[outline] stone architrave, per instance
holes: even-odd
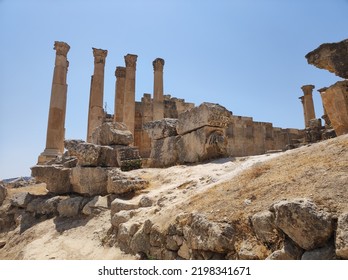
[[[309,121],[316,118],[315,115],[314,105],[312,96],[312,92],[314,88],[314,85],[305,85],[301,87],[301,88],[304,94],[303,98],[300,98],[303,104],[304,113],[305,123],[305,127],[309,127]]]
[[[114,118],[114,122],[123,122],[124,102],[125,85],[126,71],[126,67],[122,67],[118,66],[120,67],[116,67],[115,74],[116,78],[115,93],[115,97]]]
[[[62,154],[64,151],[65,122],[67,95],[67,84],[66,82],[69,63],[67,59],[67,54],[70,48],[68,44],[64,42],[55,41],[54,46],[54,50],[56,50],[56,54],[54,71],[52,84],[50,104],[48,120],[46,142],[46,146],[44,152],[38,157],[38,163],[42,164]]]
[[[95,128],[96,128],[102,124],[104,116],[103,104],[104,84],[104,77],[105,59],[107,55],[107,50],[93,48],[94,64],[94,73],[92,77],[91,84],[89,106],[88,120],[87,137],[87,142],[90,142],[92,134]]]
[[[163,84],[163,70],[165,62],[164,59],[160,58],[156,58],[153,62],[154,74],[154,78],[153,99],[153,120],[159,120],[164,118],[164,112],[163,91],[164,93]]]
[[[125,87],[124,94],[124,102],[123,121],[131,132],[134,137],[135,125],[135,79],[136,67],[137,55],[132,54],[128,54],[123,58],[125,59],[126,69]]]
[[[337,136],[342,135],[348,133],[348,80],[343,80],[345,81],[340,81],[329,87],[325,91],[321,93],[322,101],[327,112],[329,120],[331,121],[332,128],[335,130]]]

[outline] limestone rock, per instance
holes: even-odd
[[[114,214],[111,218],[111,224],[116,228],[118,228],[119,225],[128,221],[134,216],[134,211],[132,210],[122,210]]]
[[[100,126],[98,127],[93,131],[91,141],[93,144],[102,145],[124,145],[126,146],[132,143],[134,139],[132,134],[124,123],[116,122],[105,122]]]
[[[336,255],[344,259],[348,259],[348,212],[345,213],[341,214],[338,219],[338,220],[335,243],[336,247]]]
[[[181,136],[171,136],[173,137],[168,137],[163,139],[155,140],[152,141],[150,159],[151,157],[151,161],[150,163],[151,167],[165,167],[174,165],[179,162],[178,161],[178,156],[177,143]]]
[[[132,202],[129,201],[116,198],[111,204],[111,217],[112,217],[117,213],[123,210],[130,210],[137,209],[139,208],[138,204],[136,204]]]
[[[332,126],[335,131],[337,136],[342,135],[348,133],[348,81],[346,80],[344,81],[340,81],[329,87],[325,91],[321,93],[322,102],[329,118]]]
[[[107,193],[122,194],[132,192],[146,188],[148,185],[148,181],[144,180],[140,178],[129,175],[117,169],[114,169],[109,171],[108,175],[107,186]]]
[[[178,159],[179,163],[189,163],[200,162],[206,160],[220,157],[227,156],[227,143],[226,138],[224,135],[224,131],[221,129],[213,127],[206,126],[181,136],[177,143]]]
[[[191,256],[192,251],[189,247],[187,243],[188,242],[183,242],[182,246],[181,244],[179,251],[178,249],[178,256],[179,256],[184,259],[189,260]]]
[[[64,217],[73,217],[78,215],[87,202],[86,198],[82,197],[71,197],[73,198],[68,198],[63,200],[59,202],[57,209],[59,213],[59,216]]]
[[[300,260],[304,250],[301,248],[295,243],[290,239],[287,236],[284,241],[284,245],[282,249],[274,251],[274,252],[270,255],[265,259],[272,260]]]
[[[310,52],[305,56],[309,64],[311,64],[321,69],[325,69],[344,79],[348,79],[348,39],[343,40],[343,41],[335,43],[326,43],[321,45],[316,49]]]
[[[330,242],[323,247],[319,248],[304,252],[302,256],[301,260],[332,260],[337,259],[335,252],[335,248],[333,243],[331,242]]]
[[[37,166],[31,167],[32,175],[37,180],[46,183],[46,187],[48,191],[57,194],[62,194],[71,192],[70,175],[71,169],[56,165],[35,165]]]
[[[139,201],[139,207],[151,207],[153,204],[153,200],[147,196],[142,196]]]
[[[184,112],[179,115],[178,120],[177,131],[179,135],[182,135],[206,126],[225,128],[231,119],[231,113],[227,109],[220,105],[211,103],[203,103],[199,106],[191,109]]]
[[[90,143],[82,142],[79,140],[66,140],[64,143],[69,152],[69,155],[77,157],[78,161],[79,166],[98,166],[101,147],[102,146],[92,144]]]
[[[255,243],[255,242],[248,240],[243,240],[241,243],[240,248],[238,252],[239,259],[242,260],[257,260],[266,258],[263,255],[263,251],[265,251],[265,249],[260,245]]]
[[[118,164],[122,171],[127,171],[141,168],[142,164],[141,158],[139,154],[139,150],[137,148],[133,147],[121,146],[117,146],[116,151],[117,149],[117,160]]]
[[[146,131],[151,139],[153,140],[157,140],[162,139],[168,137],[176,136],[177,134],[176,127],[178,123],[178,119],[165,118],[165,119],[158,120],[150,122],[144,124],[143,127]]]
[[[271,244],[276,242],[278,238],[278,233],[274,224],[274,213],[273,213],[269,211],[265,211],[257,213],[256,214],[252,216],[251,221],[255,232],[257,237],[263,242],[267,243],[271,243]]]
[[[27,192],[22,192],[24,193],[19,193],[14,195],[11,199],[11,205],[17,207],[22,208],[26,208],[29,203],[35,198],[34,196]]]
[[[77,166],[79,167],[72,168],[71,177],[72,191],[77,193],[91,196],[100,195],[107,195],[108,168],[94,167],[81,167]]]
[[[0,185],[0,207],[3,203],[3,202],[5,199],[7,195],[7,189],[2,185]]]
[[[105,196],[96,196],[84,206],[82,210],[82,213],[86,215],[98,214],[102,211],[104,211],[108,209],[108,204],[107,197]]]
[[[275,225],[279,228],[303,249],[308,250],[323,246],[331,236],[333,232],[332,220],[330,214],[318,209],[314,203],[307,199],[294,199],[287,201],[281,201],[275,204],[271,207],[271,211],[274,211],[275,215]]]

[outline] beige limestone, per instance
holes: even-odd
[[[332,126],[335,131],[337,136],[348,133],[348,80],[343,80],[345,81],[340,81],[329,87],[325,91],[321,93],[322,100],[325,107]]]
[[[39,156],[38,163],[41,164],[46,162],[63,153],[64,151],[65,122],[67,95],[67,82],[66,84],[67,72],[69,63],[67,59],[67,54],[70,48],[68,44],[64,42],[55,41],[54,46],[54,50],[56,50],[56,54],[54,71],[52,84],[50,104],[47,129],[46,144],[44,152]]]
[[[124,102],[123,121],[127,126],[131,133],[134,135],[135,127],[135,81],[136,67],[137,55],[132,54],[128,54],[123,58],[125,59],[126,69],[125,87],[124,96]]]
[[[124,67],[116,67],[115,74],[116,78],[115,95],[114,117],[114,122],[123,122],[124,99],[125,93],[125,88],[126,68]]]
[[[103,104],[104,84],[104,77],[105,59],[107,55],[107,50],[93,48],[94,64],[94,73],[91,80],[91,85],[89,105],[88,121],[87,136],[87,142],[91,142],[91,137],[94,130],[95,129],[102,124],[104,116]]]
[[[153,120],[159,120],[164,118],[164,109],[163,94],[164,90],[163,89],[163,70],[165,62],[162,58],[156,58],[153,62],[154,74],[154,78],[153,99]]]
[[[305,85],[301,87],[301,88],[304,94],[303,99],[302,97],[300,98],[302,102],[304,111],[305,125],[305,127],[309,127],[309,121],[316,118],[315,115],[314,105],[312,96],[312,92],[314,88],[314,85]]]
[[[322,101],[323,109],[323,113],[322,120],[323,118],[325,122],[325,126],[328,128],[332,127],[331,126],[331,122],[329,118],[325,107],[324,104],[323,99]],[[321,100],[322,98],[322,93],[324,93],[327,89],[327,87],[322,87],[324,88],[318,89],[319,94],[320,92]]]

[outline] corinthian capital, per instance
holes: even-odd
[[[124,56],[126,67],[131,67],[136,68],[137,55],[131,54],[126,54],[128,55]]]
[[[56,55],[62,55],[66,57],[68,52],[70,48],[70,47],[67,43],[58,41],[55,41],[54,46],[54,50],[56,50]]]
[[[92,48],[93,50],[94,62],[97,63],[105,63],[105,59],[107,55],[108,51],[106,50],[94,48]]]
[[[117,78],[121,77],[119,78],[124,78],[126,75],[126,68],[124,67],[118,66],[117,68],[116,66],[115,75]]]
[[[312,92],[315,87],[314,85],[305,85],[301,87],[302,90],[305,95],[308,94],[312,94]]]
[[[165,63],[164,59],[160,58],[157,58],[153,61],[153,65],[154,71],[163,71],[163,68]]]

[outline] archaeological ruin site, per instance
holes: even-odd
[[[304,118],[304,129],[273,127],[272,122],[256,122],[249,116],[237,116],[220,104],[204,103],[196,105],[164,93],[164,58],[153,59],[153,94],[144,94],[140,101],[135,101],[137,54],[124,55],[125,66],[117,66],[115,70],[115,89],[114,116],[104,111],[104,71],[108,50],[93,48],[94,70],[91,78],[86,139],[65,139],[66,104],[69,97],[67,82],[69,44],[59,41],[54,42],[55,59],[45,147],[31,170],[41,193],[28,191],[16,192],[14,187],[0,186],[0,244],[0,257],[5,258],[31,258],[10,252],[10,247],[22,242],[26,244],[21,238],[43,223],[53,219],[57,230],[59,223],[74,223],[79,226],[66,226],[62,232],[85,226],[87,220],[104,221],[99,245],[113,249],[120,248],[126,258],[156,259],[348,259],[348,207],[347,203],[348,161],[348,39],[339,42],[323,44],[305,56],[309,64],[329,71],[343,79],[317,90],[321,97],[324,116],[316,116],[313,100],[315,85],[303,85],[301,100]],[[74,258],[67,255],[55,255],[47,249],[47,254],[40,258]],[[77,257],[93,258],[92,254]]]

